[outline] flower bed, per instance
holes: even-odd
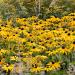
[[[44,20],[38,19],[37,17],[33,16],[29,18],[16,18],[14,21],[12,17],[11,19],[6,21],[0,20],[0,71],[4,73],[10,74],[10,72],[13,73],[28,73],[36,75],[38,72],[40,75],[44,73],[45,74],[52,75],[53,72],[56,73],[60,71],[66,71],[66,74],[70,63],[75,64],[75,13],[72,13],[67,16],[65,16],[61,18],[57,18],[53,16],[51,18]],[[59,75],[63,73],[63,72],[59,74]]]

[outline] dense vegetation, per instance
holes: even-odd
[[[14,17],[29,17],[34,15],[35,17],[35,15],[40,17],[38,18],[48,18],[52,15],[57,17],[61,17],[68,14],[72,12],[72,13],[75,12],[75,0],[0,0],[0,14],[3,18],[7,18],[11,16]]]
[[[71,66],[74,66],[75,64],[75,13],[72,13],[67,16],[65,16],[61,18],[56,18],[53,16],[50,18],[44,20],[37,18],[39,17],[32,16],[34,17],[24,18],[16,18],[14,22],[12,17],[11,19],[5,21],[1,20],[0,21],[0,59],[1,71],[5,72],[6,73],[12,72],[13,73],[17,73],[21,72],[18,70],[20,69],[22,73],[23,72],[28,72],[34,75],[36,75],[38,73],[40,74],[42,72],[47,75],[47,74],[49,75],[53,73],[57,74],[56,75],[60,74],[59,75],[65,72],[68,75],[69,65]],[[74,69],[73,67],[71,68]]]
[[[0,75],[2,74],[5,75],[75,75],[75,0],[0,0]]]

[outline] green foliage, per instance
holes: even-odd
[[[53,15],[57,17],[61,17],[68,14],[72,12],[75,12],[75,1],[73,0],[58,0],[51,6],[50,6],[53,1],[53,0],[1,0],[0,3],[0,16],[2,16],[2,17],[7,19],[8,18],[9,18],[11,14],[13,17],[29,17],[35,15],[40,17],[38,18],[48,18]],[[40,3],[38,2],[40,1]]]

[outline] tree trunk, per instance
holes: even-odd
[[[60,1],[58,0],[52,0],[52,1],[49,6],[50,7],[54,6],[55,5],[57,1]]]
[[[34,6],[36,16],[39,16],[41,11],[41,0],[35,0],[35,8]]]

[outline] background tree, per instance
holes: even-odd
[[[11,15],[15,17],[29,17],[34,15],[39,17],[42,18],[48,18],[52,15],[53,15],[57,17],[61,17],[68,14],[72,12],[75,12],[75,1],[73,0],[0,0],[0,15],[6,18],[7,18]]]

